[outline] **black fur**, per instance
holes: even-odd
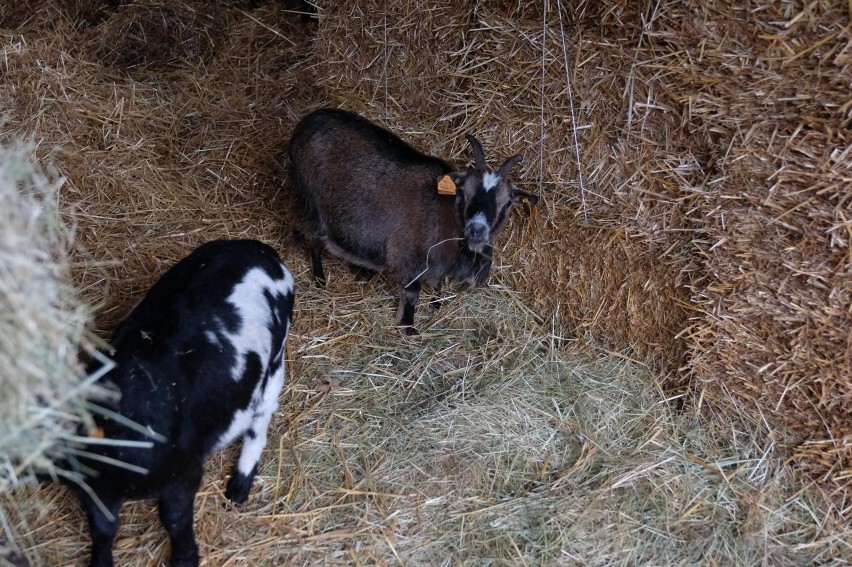
[[[92,537],[91,566],[112,566],[112,543],[118,527],[118,512],[124,499],[157,499],[161,521],[172,541],[171,565],[197,566],[200,557],[193,533],[193,501],[202,476],[203,462],[229,428],[237,411],[247,409],[257,391],[263,392],[272,376],[283,377],[283,349],[292,316],[293,302],[292,279],[274,249],[257,241],[214,241],[201,246],[166,272],[117,328],[111,341],[115,366],[102,380],[115,385],[121,394],[120,401],[110,409],[163,437],[157,439],[98,414],[95,421],[107,439],[153,442],[150,449],[94,445],[84,448],[94,454],[148,470],[144,474],[82,456],[75,463],[91,493],[70,481],[87,515]],[[229,299],[236,286],[255,268],[277,282],[289,281],[289,292],[266,290],[262,296],[252,295],[252,299],[264,298],[272,320],[243,318]],[[248,331],[266,329],[272,342],[266,360],[256,351],[245,352],[243,370],[236,380],[231,374],[239,352],[228,335]],[[225,495],[238,503],[246,500],[257,466],[248,476],[235,469]],[[261,432],[249,427],[246,443]],[[94,361],[88,371],[95,372],[100,365]],[[99,501],[110,514],[103,513]]]

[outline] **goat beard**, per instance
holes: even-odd
[[[490,275],[492,262],[492,253],[493,249],[491,245],[486,245],[481,253],[473,252],[462,243],[459,252],[459,259],[452,280],[458,283],[461,289],[466,289],[470,287],[480,287],[487,281]]]

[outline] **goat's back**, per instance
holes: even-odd
[[[437,178],[453,170],[446,162],[418,151],[394,134],[353,113],[339,109],[323,109],[307,115],[297,124],[291,139],[289,156],[300,227],[310,238],[329,238],[354,256],[366,258],[377,264],[385,264],[388,242],[410,241],[430,245],[441,239],[456,236],[448,230],[454,221],[453,198],[437,195]]]
[[[232,420],[235,410],[247,408],[256,388],[266,382],[269,374],[283,364],[282,351],[292,316],[293,302],[293,278],[272,248],[254,240],[224,240],[205,243],[165,273],[117,328],[111,341],[116,367],[103,378],[115,384],[122,395],[115,409],[119,414],[166,437],[167,443],[155,442],[152,450],[105,446],[95,450],[105,456],[148,469],[151,473],[144,478],[111,466],[109,480],[112,485],[127,484],[129,497],[144,497],[145,486],[155,486],[184,465],[187,458],[198,463],[215,447]],[[96,420],[107,438],[150,441],[150,437],[106,418]]]

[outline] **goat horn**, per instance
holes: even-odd
[[[476,169],[482,171],[488,171],[483,149],[479,141],[473,135],[467,135],[467,139],[472,147],[474,156]]]
[[[505,177],[508,173],[511,168],[518,162],[522,161],[523,156],[519,154],[510,157],[506,159],[504,163],[501,165],[497,173],[498,177]]]

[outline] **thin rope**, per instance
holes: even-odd
[[[387,0],[385,0],[383,11],[383,54],[384,58],[383,65],[384,91],[384,118],[388,119],[389,115],[388,104],[388,57],[387,24]]]
[[[545,79],[546,75],[545,68],[547,9],[549,3],[545,0],[544,4],[542,26],[542,36],[541,43],[542,47],[541,62],[541,75],[540,98],[541,103],[540,114],[540,123],[541,127],[540,134],[540,139],[539,188],[539,193],[543,195],[544,183],[544,147],[545,129],[544,108],[545,86]]]
[[[408,287],[419,279],[423,275],[429,270],[429,256],[433,248],[447,242],[454,241],[460,241],[464,239],[460,237],[456,237],[454,238],[449,238],[438,242],[432,245],[427,251],[426,266],[423,270],[407,283],[404,287]]]
[[[572,85],[570,78],[570,74],[565,36],[563,24],[561,0],[557,0],[557,7],[559,14],[560,29],[563,55],[565,65],[566,81],[568,90],[570,111],[571,111],[573,136],[575,148],[578,177],[580,189],[584,221],[588,222],[587,211],[587,207],[585,199],[585,192],[584,183],[580,161],[580,150],[577,131],[577,123],[574,106]]]

